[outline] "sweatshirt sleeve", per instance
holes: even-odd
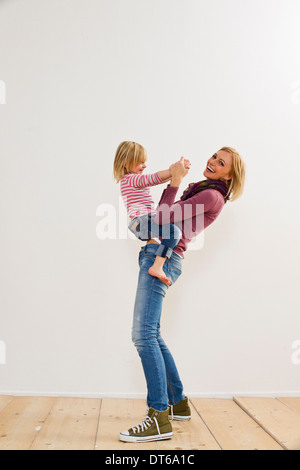
[[[168,185],[163,193],[157,209],[157,213],[154,222],[160,225],[183,221],[204,213],[207,212],[213,211],[219,199],[215,190],[209,190],[201,191],[192,197],[184,201],[180,200],[174,203],[178,188]]]
[[[141,189],[146,187],[153,186],[160,184],[163,182],[159,176],[157,172],[155,173],[146,175],[130,174],[127,178],[127,184],[133,187]]]

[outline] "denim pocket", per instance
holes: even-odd
[[[138,218],[133,218],[129,224],[128,229],[138,238],[139,238],[140,226],[140,220]]]
[[[149,239],[148,232],[148,217],[142,216],[141,217],[137,217],[133,219],[132,220],[129,224],[128,229],[139,239],[143,241],[147,241]]]
[[[152,253],[147,253],[143,248],[140,250],[139,257],[139,263],[141,270],[146,271],[153,265],[155,259],[155,255],[150,254]]]
[[[174,263],[167,261],[166,261],[164,270],[167,276],[171,279],[172,285],[174,284],[181,274],[182,272],[178,265],[174,266]]]

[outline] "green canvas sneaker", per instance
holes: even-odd
[[[129,430],[121,432],[119,435],[119,440],[126,442],[143,442],[160,440],[172,438],[173,434],[172,430],[172,426],[169,420],[169,408],[163,411],[159,411],[152,408],[149,408],[147,415],[142,423],[129,429]]]
[[[191,409],[188,402],[188,398],[186,396],[185,398],[175,405],[169,405],[169,419],[172,420],[180,420],[182,421],[191,419]]]

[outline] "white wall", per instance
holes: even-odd
[[[192,169],[181,189],[190,182],[201,179],[206,159],[223,145],[235,146],[247,162],[247,184],[242,199],[227,204],[219,219],[205,231],[203,250],[188,251],[184,263],[183,274],[165,298],[162,326],[163,335],[174,355],[188,394],[206,396],[300,394],[300,367],[298,354],[300,335],[299,302],[299,262],[300,82],[299,27],[300,5],[298,0],[116,0],[1,0],[0,5],[0,80],[5,84],[6,98],[0,105],[1,157],[0,163],[1,251],[0,274],[1,304],[0,340],[6,355],[6,364],[0,364],[0,393],[77,395],[82,396],[145,396],[145,383],[139,358],[131,342],[131,322],[138,271],[137,258],[141,242],[129,239],[100,240],[95,232],[100,219],[95,213],[103,203],[114,205],[119,215],[119,188],[112,180],[112,167],[115,150],[122,140],[135,140],[148,148],[148,172],[166,168],[183,154],[191,159]],[[157,203],[163,187],[156,187],[152,191]]]

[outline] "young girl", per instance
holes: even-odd
[[[163,267],[165,260],[170,258],[174,249],[181,238],[182,234],[181,230],[176,225],[172,224],[159,226],[153,220],[156,214],[154,202],[151,196],[149,187],[167,182],[171,179],[170,169],[159,171],[153,174],[143,175],[143,172],[146,167],[147,153],[143,146],[135,142],[125,141],[118,146],[115,156],[114,163],[114,178],[120,185],[121,194],[129,216],[131,220],[128,228],[134,233],[137,238],[145,241],[158,236],[162,237],[161,243],[157,248],[155,261],[149,269],[149,274],[158,278],[165,284],[170,285],[172,281],[164,274]],[[185,159],[184,161],[186,170],[190,168],[190,162]]]

